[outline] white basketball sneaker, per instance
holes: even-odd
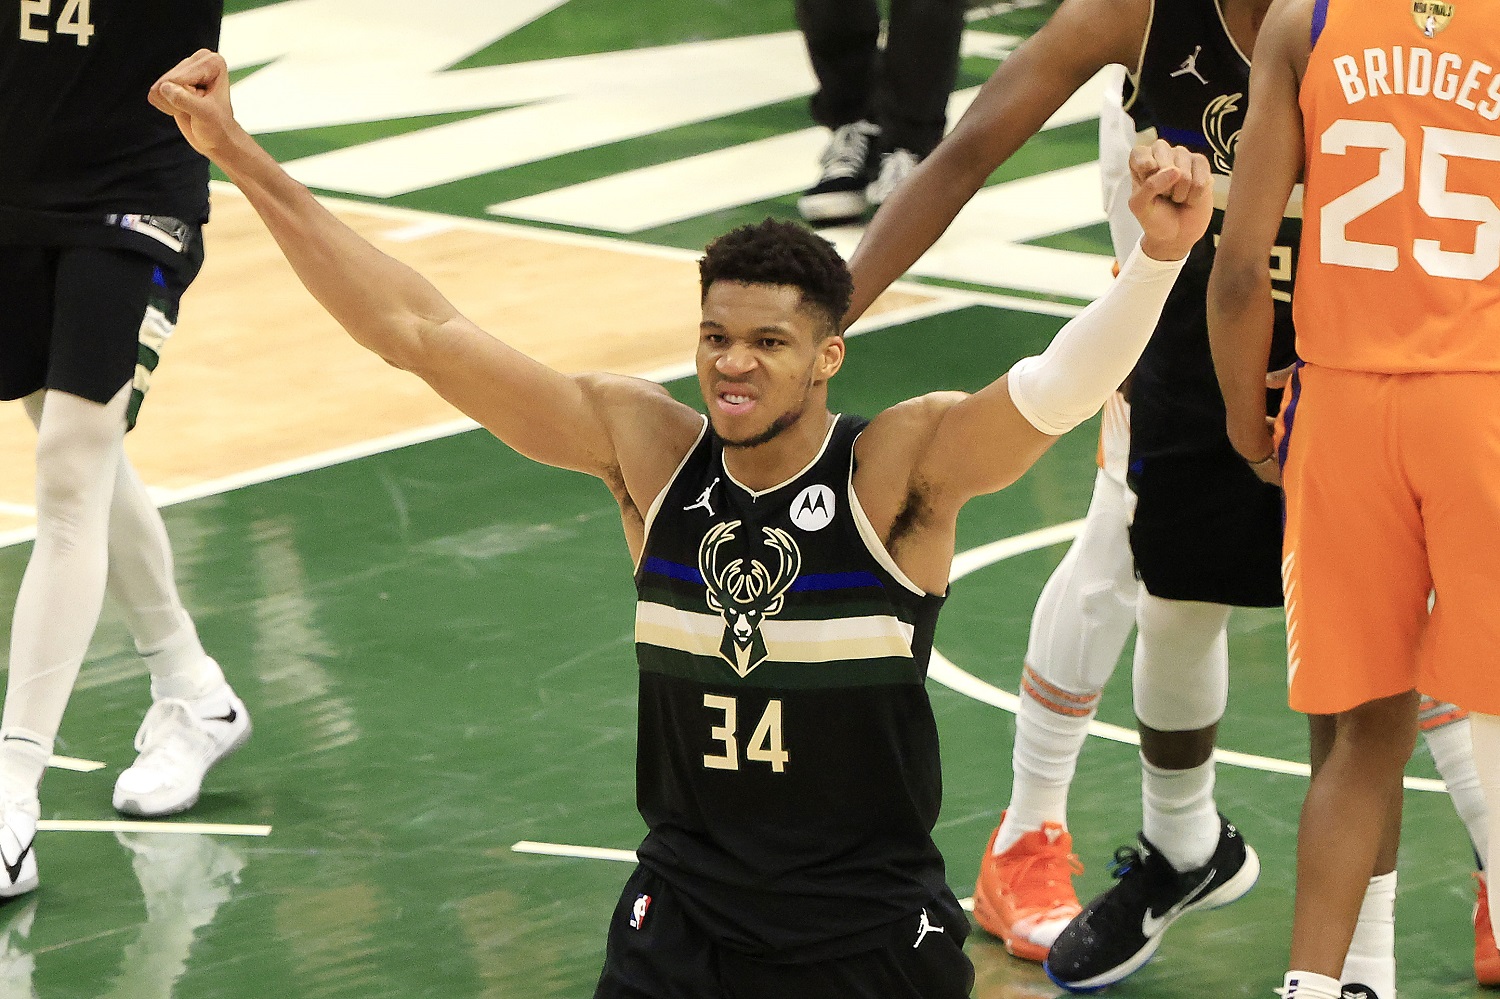
[[[242,746],[251,736],[251,718],[242,702],[226,684],[220,691],[191,701],[174,698],[156,699],[142,722],[134,743],[139,755],[133,765],[120,774],[113,793],[113,808],[123,813],[141,816],[159,816],[177,813],[191,807],[198,800],[203,779],[208,770],[230,753]]]
[[[28,801],[6,800],[0,808],[0,864],[4,867],[0,877],[0,898],[15,897],[34,890],[39,882],[34,846],[39,810],[38,802],[33,798]]]

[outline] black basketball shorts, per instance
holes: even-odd
[[[1282,605],[1283,498],[1279,488],[1261,481],[1225,441],[1221,451],[1133,458],[1127,478],[1138,500],[1129,535],[1139,578],[1154,597],[1249,607],[1273,607]]]
[[[164,344],[175,327],[180,299],[203,263],[202,240],[195,236],[175,264],[163,264],[133,250],[90,246],[0,246],[0,400],[14,400],[47,387],[101,403],[106,403],[127,383],[134,385],[127,420],[132,427]]]
[[[886,946],[850,956],[804,964],[777,964],[751,958],[715,943],[681,911],[668,884],[647,869],[639,866],[628,882],[610,922],[604,967],[594,999],[919,999],[966,999],[974,983],[974,969],[955,935],[915,914],[892,925]]]

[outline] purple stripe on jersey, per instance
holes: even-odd
[[[869,572],[857,571],[855,572],[820,574],[806,574],[798,577],[791,587],[791,591],[816,591],[863,588],[870,587],[881,588],[882,584],[878,578]]]
[[[643,571],[697,584],[703,584],[704,580],[700,572],[696,568],[678,564],[653,556],[646,559],[643,565]]]
[[[1327,15],[1329,0],[1315,0],[1312,14],[1310,39],[1311,45],[1315,46],[1325,26]]]
[[[1208,146],[1208,139],[1204,133],[1196,130],[1177,128],[1170,126],[1161,126],[1157,128],[1158,136],[1170,143],[1200,149]]]
[[[1278,466],[1284,471],[1288,455],[1289,447],[1293,432],[1297,409],[1300,399],[1301,386],[1300,372],[1304,362],[1298,360],[1294,368],[1289,388],[1291,397],[1285,408],[1283,436],[1277,451]]]

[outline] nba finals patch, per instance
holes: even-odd
[[[1411,9],[1414,22],[1426,37],[1432,38],[1447,27],[1455,14],[1455,5],[1441,0],[1412,0]]]

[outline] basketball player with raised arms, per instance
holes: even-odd
[[[1488,803],[1492,857],[1500,791],[1500,691],[1493,662],[1500,635],[1500,343],[1494,338],[1500,283],[1500,13],[1492,5],[1403,0],[1373,4],[1342,0],[1276,0],[1255,51],[1251,109],[1241,144],[1243,176],[1232,191],[1210,292],[1210,329],[1232,444],[1267,480],[1284,482],[1287,505],[1285,549],[1291,707],[1333,722],[1300,816],[1296,900],[1285,999],[1335,999],[1349,994],[1338,979],[1370,874],[1393,862],[1400,831],[1403,768],[1416,737],[1418,688],[1469,709],[1476,767]],[[1274,441],[1257,406],[1270,326],[1263,265],[1280,211],[1300,177],[1304,182],[1304,225],[1295,305],[1300,357]]]
[[[1203,233],[1212,207],[1207,161],[1163,141],[1133,154],[1134,202],[1145,233],[1110,293],[1064,327],[1042,355],[1024,359],[977,394],[941,392],[902,402],[867,421],[828,410],[828,386],[846,354],[838,324],[850,301],[852,279],[830,245],[798,225],[768,221],[716,239],[702,258],[697,370],[708,419],[649,381],[602,374],[563,376],[477,329],[420,276],[358,238],[282,170],[233,119],[225,60],[205,50],[168,73],[151,97],[245,193],[310,291],[357,342],[416,375],[524,456],[602,478],[617,500],[636,573],[639,682],[638,804],[649,830],[612,922],[597,997],[784,997],[819,999],[967,996],[974,972],[960,946],[968,930],[931,837],[940,802],[938,739],[924,684],[937,612],[947,591],[958,511],[968,499],[1011,484],[1064,432],[1095,413],[1138,358],[1188,251]]]

